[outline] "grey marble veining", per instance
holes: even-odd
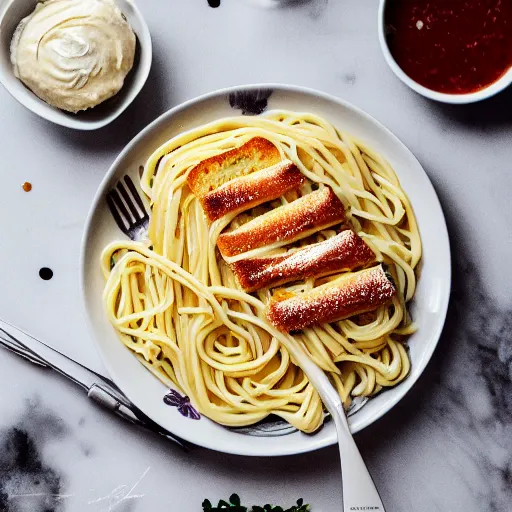
[[[164,110],[201,93],[238,83],[281,82],[310,86],[342,97],[372,114],[404,141],[425,167],[436,188],[446,215],[453,248],[453,293],[447,323],[434,358],[412,391],[387,415],[356,438],[390,512],[510,512],[512,508],[512,277],[507,267],[512,258],[512,142],[512,89],[479,105],[450,107],[426,101],[403,86],[388,69],[379,51],[376,30],[378,0],[289,0],[274,8],[265,8],[260,0],[223,0],[217,9],[209,8],[206,0],[147,0],[138,3],[152,31],[155,61],[148,83],[136,101],[111,127],[91,133],[71,132],[34,117],[0,89],[0,152],[2,160],[0,263],[0,315],[98,371],[104,371],[85,329],[77,283],[79,247],[83,224],[94,192],[110,163],[130,138]],[[61,377],[0,351],[0,512],[151,512],[199,511],[202,498],[219,499],[237,491],[247,503],[279,502],[291,505],[300,495],[312,504],[314,512],[340,511],[339,465],[334,447],[310,454],[276,459],[244,458],[197,449],[189,454],[100,410]],[[37,273],[44,265],[55,271],[52,281],[42,281]],[[22,192],[20,184],[28,180],[35,186],[29,194]]]
[[[61,439],[69,432],[61,417],[43,410],[38,402],[37,398],[26,400],[24,414],[10,427],[4,429],[0,434],[2,444],[0,450],[0,509],[17,511],[27,509],[27,490],[31,490],[30,508],[34,510],[50,510],[56,508],[61,491],[62,477],[52,466],[42,460],[41,450],[48,439]]]
[[[456,242],[453,247],[454,259],[454,276],[452,300],[445,329],[437,351],[429,367],[413,390],[389,417],[360,436],[363,452],[377,450],[384,444],[388,448],[382,454],[383,472],[396,470],[410,487],[429,504],[418,504],[412,494],[397,510],[438,510],[509,511],[512,501],[512,388],[511,371],[512,355],[510,348],[512,328],[510,307],[504,307],[485,291],[478,267],[467,259],[467,252]]]

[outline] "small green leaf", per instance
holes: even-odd
[[[232,494],[229,499],[231,504],[238,506],[242,505],[241,504],[240,497],[236,494]]]
[[[297,500],[296,504],[289,508],[284,509],[282,506],[274,506],[268,503],[263,506],[254,505],[249,509],[246,507],[241,505],[241,500],[238,494],[234,493],[229,498],[229,503],[224,500],[219,500],[217,507],[212,507],[211,503],[207,498],[203,502],[203,511],[218,512],[224,511],[231,512],[310,512],[310,508],[308,504],[304,504],[304,500],[301,498]]]

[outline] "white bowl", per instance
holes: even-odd
[[[332,421],[314,435],[307,435],[296,431],[279,437],[263,437],[260,432],[251,431],[249,435],[239,433],[215,423],[204,417],[198,421],[182,416],[175,407],[170,407],[162,401],[167,388],[141,365],[133,355],[120,341],[105,313],[102,298],[104,281],[100,268],[100,255],[104,247],[112,241],[126,238],[118,228],[107,207],[106,194],[124,174],[129,174],[137,184],[139,168],[154,150],[171,137],[213,120],[240,114],[241,110],[259,112],[263,109],[286,109],[317,114],[326,118],[341,130],[346,131],[363,140],[387,159],[395,170],[414,207],[424,248],[421,273],[411,312],[419,330],[408,339],[412,366],[410,375],[399,385],[376,396],[348,420],[352,430],[356,432],[371,424],[393,407],[411,388],[425,368],[437,344],[445,319],[450,291],[451,268],[448,236],[444,217],[436,194],[426,174],[414,156],[391,132],[370,116],[348,103],[333,96],[301,87],[269,84],[237,87],[218,91],[189,101],[168,111],[152,123],[130,142],[115,161],[101,184],[92,204],[86,224],[81,248],[80,283],[89,329],[109,373],[114,381],[138,408],[164,428],[193,443],[212,449],[235,454],[276,456],[310,451],[338,442]],[[274,436],[283,432],[273,431]]]
[[[390,68],[399,79],[413,90],[423,96],[436,101],[453,104],[467,104],[477,102],[488,98],[500,92],[508,87],[512,82],[512,67],[498,80],[490,84],[484,88],[474,92],[462,94],[448,94],[435,91],[425,87],[414,80],[407,75],[396,62],[391,53],[386,39],[385,24],[385,11],[388,0],[380,0],[378,16],[378,35],[381,48],[386,61]]]
[[[131,0],[116,0],[116,3],[132,27],[137,37],[137,48],[134,66],[128,75],[121,91],[117,94],[96,107],[77,114],[69,113],[51,106],[39,98],[20,81],[14,74],[10,58],[10,45],[13,34],[20,21],[34,10],[38,0],[9,0],[0,6],[0,81],[12,96],[22,104],[36,114],[54,123],[70,128],[82,130],[92,130],[100,128],[108,124],[118,117],[131,103],[145,84],[151,67],[152,57],[152,45],[149,30],[140,12]]]

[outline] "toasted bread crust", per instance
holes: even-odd
[[[229,181],[238,177],[247,175],[257,170],[277,164],[282,159],[276,146],[266,139],[259,137],[254,137],[240,147],[225,152],[202,161],[191,170],[187,178],[187,183],[194,194],[201,200],[207,194]]]
[[[221,234],[217,241],[217,245],[223,256],[230,257],[279,241],[285,241],[290,242],[302,238],[307,233],[317,231],[341,222],[345,220],[345,214],[343,204],[329,187],[324,187],[283,206],[270,211],[252,220],[233,231]]]
[[[318,287],[308,292],[288,298],[286,293],[282,298],[277,293],[271,300],[268,310],[268,317],[270,322],[279,329],[286,332],[303,329],[314,324],[329,323],[373,310],[382,305],[386,304],[396,293],[394,285],[386,275],[381,265],[353,273],[345,274],[335,281]]]
[[[207,218],[211,223],[229,213],[239,213],[268,201],[274,200],[289,191],[299,188],[305,181],[305,177],[291,160],[285,160],[270,167],[255,172],[246,176],[237,178],[229,181],[215,190],[205,195],[200,201]]]
[[[375,260],[375,254],[357,234],[350,230],[346,230],[331,238],[316,244],[308,246],[293,253],[271,257],[247,259],[232,263],[231,267],[245,292],[251,292],[265,287],[278,286],[285,283],[297,280],[303,280],[313,277],[319,277],[364,266]]]

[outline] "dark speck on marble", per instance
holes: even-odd
[[[314,20],[316,20],[320,18],[323,14],[327,7],[328,3],[329,0],[311,0],[311,5],[309,11],[309,17]]]
[[[43,280],[47,281],[53,278],[53,271],[49,268],[48,267],[44,267],[39,270],[39,275]]]
[[[78,426],[82,427],[84,426],[86,422],[86,418],[85,417],[81,417],[78,422]]]
[[[356,83],[357,79],[357,78],[355,73],[347,73],[342,76],[343,83],[344,82],[350,85],[354,85]]]
[[[93,453],[93,451],[90,445],[85,443],[81,443],[80,446],[81,450],[85,457],[90,457]]]

